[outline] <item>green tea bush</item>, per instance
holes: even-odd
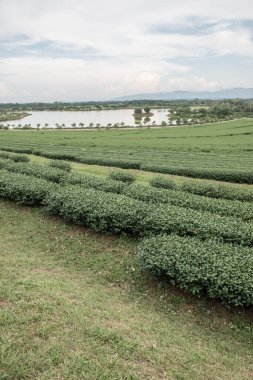
[[[29,162],[30,160],[28,156],[23,154],[13,154],[5,152],[0,152],[0,158],[7,159],[9,159],[15,162]]]
[[[122,183],[123,182],[111,180],[107,178],[103,178],[95,175],[87,175],[76,173],[71,173],[64,177],[63,177],[61,182],[65,184],[79,185],[85,188],[91,188],[99,190],[106,192],[119,193],[121,193],[126,186],[126,184]]]
[[[109,178],[113,180],[118,181],[129,183],[133,183],[135,181],[135,177],[132,173],[119,171],[111,171],[109,174]]]
[[[43,166],[38,164],[32,163],[25,163],[19,162],[15,163],[10,161],[11,160],[0,160],[0,169],[4,169],[10,171],[10,172],[14,172],[45,179],[54,182],[59,183],[62,178],[66,175],[67,175],[64,171],[59,169],[47,166]]]
[[[122,193],[132,198],[151,203],[158,204],[164,203],[165,204],[169,204],[191,209],[206,211],[224,216],[230,216],[239,218],[246,221],[253,220],[253,207],[251,203],[234,200],[220,199],[211,199],[211,198],[181,191],[165,189],[159,189],[148,186],[144,186],[140,184],[133,184],[122,189]]]
[[[85,189],[81,187],[73,186],[68,186],[51,192],[47,195],[44,201],[45,210],[51,214],[61,215],[65,219],[80,225],[87,226],[97,231],[105,233],[126,233],[130,235],[138,235],[142,233],[143,229],[143,221],[148,211],[149,207],[144,203],[126,197],[91,189]]]
[[[184,182],[182,186],[182,190],[188,192],[199,195],[214,198],[222,198],[230,200],[253,201],[253,190],[244,188],[236,188],[232,186],[216,183],[218,184],[213,184],[208,182],[202,181],[187,181],[189,182]]]
[[[52,160],[54,161],[50,161],[48,165],[51,167],[54,167],[68,172],[71,171],[71,166],[68,162],[61,160]]]
[[[252,249],[209,241],[203,242],[195,238],[180,237],[175,235],[163,235],[144,239],[140,244],[138,248],[138,256],[142,266],[150,271],[155,275],[166,275],[172,284],[197,295],[204,294],[212,298],[218,298],[228,303],[238,306],[248,306],[253,304],[253,251]]]
[[[103,232],[120,233],[124,232],[133,235],[142,235],[166,233],[175,233],[185,236],[194,236],[204,240],[211,238],[222,241],[249,246],[253,244],[253,225],[230,217],[224,217],[207,212],[203,212],[170,205],[153,205],[121,195],[104,192],[92,189],[85,189],[78,186],[69,186],[48,194],[45,200],[45,204],[48,211],[61,215],[67,220],[96,229]]]
[[[45,197],[56,185],[44,180],[32,177],[17,173],[11,173],[4,170],[0,170],[0,198],[14,201],[20,204],[33,206],[40,205]]]
[[[172,179],[160,176],[159,176],[151,179],[150,184],[153,187],[167,189],[172,189],[176,188],[176,184],[174,180]]]
[[[140,169],[140,163],[135,161],[117,160],[108,159],[100,158],[91,158],[80,156],[76,156],[75,159],[76,161],[84,164],[95,165],[99,165],[113,167],[118,167],[124,169]]]
[[[149,171],[168,174],[185,176],[190,177],[197,178],[210,179],[228,182],[253,184],[253,171],[246,171],[227,169],[229,170],[212,168],[210,169],[193,168],[181,167],[171,167],[164,165],[145,164],[141,164],[140,169],[145,171]]]

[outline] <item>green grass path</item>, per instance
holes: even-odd
[[[67,225],[61,220],[49,218],[39,210],[16,206],[6,202],[0,203],[0,379],[109,379],[250,379],[253,371],[252,346],[252,332],[249,315],[239,310],[229,311],[218,305],[189,297],[174,289],[149,280],[136,265],[136,242],[124,238],[100,235],[81,228]]]

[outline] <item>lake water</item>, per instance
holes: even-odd
[[[39,111],[29,112],[32,114],[20,120],[11,121],[3,123],[5,125],[9,124],[11,128],[30,124],[35,129],[39,123],[41,128],[48,124],[46,128],[56,128],[56,123],[60,126],[65,125],[65,128],[71,128],[75,122],[76,127],[80,127],[79,123],[83,123],[84,127],[88,127],[92,122],[94,127],[98,124],[102,127],[110,123],[112,126],[117,123],[124,123],[125,126],[136,126],[135,119],[133,115],[134,111],[133,109],[122,109],[118,110],[111,110],[89,111]],[[168,122],[168,109],[157,109],[150,111],[154,114],[146,125],[152,124],[154,122],[159,126],[163,121]],[[144,125],[144,118],[142,118],[142,125]]]

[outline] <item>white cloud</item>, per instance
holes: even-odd
[[[205,73],[198,76],[192,73],[194,64],[182,63],[182,59],[221,56],[225,55],[253,58],[253,44],[252,31],[243,20],[253,20],[252,0],[241,0],[239,6],[237,0],[161,0],[154,2],[147,0],[105,0],[46,0],[42,2],[31,0],[0,0],[0,41],[0,81],[0,99],[18,101],[45,100],[75,100],[106,99],[136,92],[163,91],[177,89],[210,89],[227,85],[234,86],[233,77],[227,79],[228,73],[224,71],[224,81],[222,73],[223,67],[217,78],[209,77],[209,62],[205,60]],[[170,26],[170,33],[159,33],[159,28],[164,25]],[[241,82],[246,82],[246,76],[241,72]],[[251,77],[246,83],[253,86]]]

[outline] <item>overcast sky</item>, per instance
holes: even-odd
[[[0,0],[0,102],[107,100],[124,95],[146,92],[154,92],[178,90],[212,90],[235,87],[253,87],[253,0],[91,0]]]

